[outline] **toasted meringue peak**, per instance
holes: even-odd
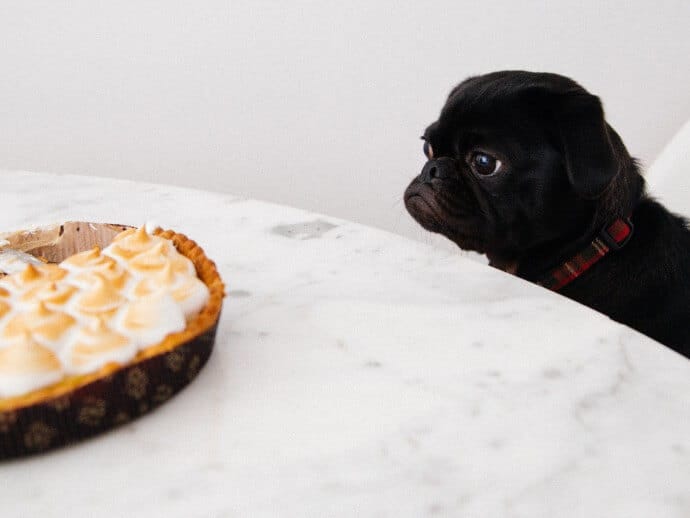
[[[138,272],[146,274],[162,270],[168,262],[166,244],[165,242],[159,242],[143,252],[132,258],[128,263],[128,267]]]
[[[173,269],[176,273],[179,273],[194,277],[197,277],[196,269],[192,261],[175,250],[171,258],[171,265]]]
[[[105,313],[117,309],[126,300],[118,291],[103,275],[96,273],[94,276],[94,281],[88,290],[78,297],[75,305],[76,309],[84,313],[89,314]]]
[[[95,317],[90,320],[81,330],[81,332],[87,335],[91,336],[99,334],[103,334],[107,332],[111,332],[106,323],[105,319],[99,317]]]
[[[171,296],[163,291],[159,291],[143,298],[130,302],[124,309],[115,326],[116,330],[129,337],[139,344],[153,344],[159,342],[169,334],[181,331],[186,327],[186,322],[181,309]]]
[[[210,295],[208,288],[205,283],[194,277],[184,277],[181,282],[172,289],[171,294],[176,302],[179,304],[186,318],[190,318],[200,312],[207,303]]]
[[[61,364],[56,355],[49,349],[37,343],[28,332],[24,332],[12,343],[4,348],[0,349],[0,397],[8,397],[25,393],[30,391],[59,381],[63,376]]]
[[[6,324],[2,332],[2,336],[8,339],[16,339],[20,337],[25,333],[29,332],[38,340],[42,342],[46,345],[50,344],[55,345],[58,340],[63,337],[64,333],[74,325],[76,321],[73,317],[63,312],[50,310],[43,301],[35,304],[27,311],[16,314]]]
[[[109,265],[109,264],[114,263],[114,259],[102,254],[100,248],[97,246],[89,250],[85,251],[71,256],[60,263],[60,266],[65,269],[70,270],[91,269]]]
[[[145,277],[135,285],[132,291],[132,295],[139,298],[144,297],[161,290],[167,291],[169,292],[175,284],[180,275],[175,273],[171,262],[166,262],[164,266],[159,270]]]
[[[24,302],[38,301],[55,306],[64,306],[77,291],[76,287],[65,283],[49,282],[51,283],[39,285],[27,291],[21,295],[20,300]]]
[[[103,252],[114,256],[123,260],[128,260],[149,249],[159,243],[166,243],[166,240],[157,236],[152,236],[147,233],[145,226],[135,229],[131,229],[123,232],[116,236],[112,243]]]
[[[155,280],[159,283],[163,285],[171,285],[175,282],[176,274],[172,262],[168,262],[160,272],[156,275]]]
[[[162,240],[160,242],[129,260],[127,267],[137,274],[144,276],[154,275],[158,276],[163,273],[167,274],[174,273],[181,273],[187,275],[196,275],[196,271],[192,262],[177,251],[169,241]],[[170,268],[171,272],[163,272],[168,265]]]
[[[61,365],[56,355],[49,349],[41,345],[35,341],[29,332],[22,332],[12,344],[0,350],[0,374],[9,374],[52,371],[61,369]]]
[[[124,231],[115,236],[112,242],[113,244],[117,243],[128,242],[133,243],[137,243],[141,245],[147,245],[150,240],[150,235],[148,234],[144,225],[138,228],[132,228]]]
[[[63,279],[67,275],[67,271],[55,264],[48,263],[39,266],[40,271],[44,274],[46,279],[50,281],[57,281]]]
[[[163,287],[152,278],[145,278],[138,282],[134,287],[132,291],[132,296],[136,298],[142,298],[148,296],[161,290]]]
[[[63,357],[64,362],[68,372],[80,374],[92,371],[108,363],[114,362],[123,363],[129,360],[136,352],[134,344],[126,337],[108,327],[103,319],[95,318],[85,327],[81,328],[72,345],[68,347]]]
[[[127,271],[116,260],[109,256],[103,254],[98,246],[92,249],[72,256],[61,263],[63,267],[73,272],[68,281],[82,288],[87,288],[93,285],[96,280],[95,274],[99,274],[112,284],[119,290],[123,289],[128,279]]]
[[[67,271],[54,264],[44,264],[36,266],[30,265],[26,268],[34,271],[30,275],[34,280],[47,281],[57,281],[63,279],[67,273]],[[37,271],[38,277],[34,276]],[[20,273],[20,278],[23,276]]]
[[[34,286],[38,283],[42,283],[60,280],[67,274],[67,271],[53,264],[44,264],[38,265],[28,264],[21,272],[9,276],[3,279],[3,283],[6,290],[15,291],[22,291]]]
[[[0,300],[0,319],[2,318],[10,312],[12,306],[7,302]]]
[[[132,294],[137,297],[143,297],[162,289],[168,290],[173,287],[178,277],[171,262],[166,262],[162,268],[154,273],[145,277],[135,285]]]
[[[171,295],[176,302],[180,305],[186,318],[188,318],[199,312],[208,301],[209,291],[206,285],[196,277],[184,274],[175,273],[174,268],[172,263],[168,263],[158,272],[150,277],[146,277],[137,283],[131,293],[136,297],[145,297],[158,291],[163,290]]]
[[[41,273],[39,271],[33,264],[28,264],[25,268],[17,277],[21,282],[28,284],[34,282],[42,277]]]
[[[49,317],[52,313],[46,306],[44,302],[39,302],[36,304],[36,308],[34,312],[34,316],[37,318],[44,318],[42,319]]]
[[[136,229],[135,229],[130,241],[134,243],[138,243],[142,245],[149,243],[151,241],[151,237],[145,225],[142,225]]]
[[[100,278],[104,279],[117,290],[123,290],[127,284],[131,277],[127,270],[110,258],[110,263],[104,264],[89,270],[84,270],[74,274],[68,281],[77,286],[84,288],[92,287]]]
[[[10,292],[7,289],[0,286],[0,297],[8,297],[10,296]]]

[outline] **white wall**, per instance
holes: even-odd
[[[690,115],[690,3],[686,0],[649,2],[645,0],[610,2],[587,0],[565,2],[496,0],[425,2],[366,1],[340,2],[187,2],[155,1],[18,2],[0,0],[0,167],[140,179],[239,193],[321,211],[428,240],[405,214],[400,194],[423,163],[419,134],[434,119],[452,85],[469,75],[507,67],[551,71],[570,75],[603,98],[610,122],[618,129],[631,151],[648,163]]]

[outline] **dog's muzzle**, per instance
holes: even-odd
[[[439,232],[444,228],[446,219],[444,210],[437,199],[439,195],[440,183],[457,175],[455,162],[451,158],[442,157],[442,158],[429,160],[424,166],[421,172],[406,190],[404,198],[406,207],[409,213],[426,229],[435,232]]]

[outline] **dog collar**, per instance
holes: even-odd
[[[632,237],[634,227],[629,217],[625,218],[620,218],[603,228],[590,244],[576,255],[558,267],[553,269],[539,284],[554,291],[558,291],[581,275],[611,251],[616,251],[622,248]]]

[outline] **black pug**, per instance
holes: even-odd
[[[645,194],[644,178],[617,133],[606,123],[600,100],[569,78],[554,74],[519,71],[503,71],[469,78],[452,90],[438,120],[427,128],[423,137],[427,163],[408,187],[404,197],[407,210],[425,229],[444,235],[462,248],[486,254],[493,266],[562,293],[656,339],[690,358],[690,232],[687,221],[671,212]]]

